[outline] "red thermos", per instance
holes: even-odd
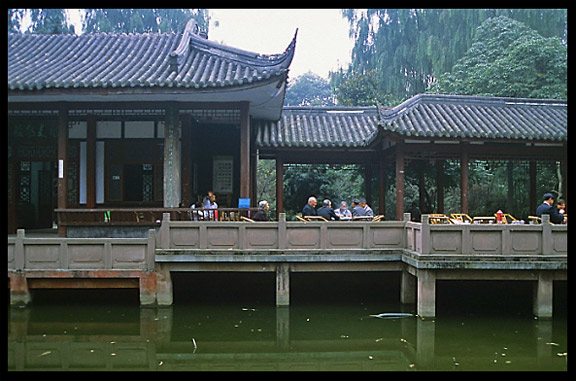
[[[503,216],[503,212],[500,210],[498,210],[497,214],[496,212],[496,217],[497,223],[502,223]]]

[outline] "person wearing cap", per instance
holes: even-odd
[[[259,209],[257,213],[253,216],[252,220],[257,221],[269,221],[267,214],[267,212],[269,209],[269,205],[267,201],[263,200],[259,202],[258,209]]]
[[[536,210],[536,216],[540,217],[544,214],[550,214],[550,222],[557,224],[562,223],[564,219],[563,215],[558,212],[557,208],[553,206],[554,202],[554,196],[550,193],[546,193],[543,197],[543,202]]]

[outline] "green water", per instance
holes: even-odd
[[[555,301],[557,312],[552,320],[538,320],[531,315],[527,287],[507,292],[518,304],[509,301],[504,305],[478,302],[478,296],[488,293],[486,287],[466,289],[459,286],[439,286],[439,296],[445,299],[438,306],[438,316],[433,320],[422,320],[417,317],[380,319],[369,316],[387,312],[414,312],[414,305],[402,305],[392,296],[385,298],[363,298],[360,291],[339,299],[319,297],[311,287],[308,299],[301,294],[290,307],[275,307],[267,292],[256,297],[224,290],[216,295],[221,299],[185,297],[189,290],[177,293],[172,307],[140,307],[132,290],[119,291],[101,290],[73,294],[68,292],[51,291],[33,295],[34,303],[26,308],[8,308],[8,370],[123,371],[351,371],[424,371],[431,370],[454,371],[567,371],[567,311],[562,302]],[[477,299],[476,303],[462,297],[464,293]]]

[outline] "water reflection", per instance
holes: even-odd
[[[73,305],[68,307],[39,305],[24,309],[10,308],[8,316],[8,370],[15,370],[295,370],[299,371],[376,370],[567,370],[567,331],[566,316],[549,321],[538,321],[529,316],[445,316],[435,320],[423,321],[415,317],[396,319],[376,319],[368,315],[386,312],[401,312],[401,304],[305,305],[286,307],[239,305],[228,303],[224,305],[176,305],[165,308],[147,308],[130,305]]]

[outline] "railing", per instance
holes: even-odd
[[[423,214],[422,223],[407,223],[407,248],[422,254],[450,254],[485,255],[567,255],[568,225],[552,225],[549,221],[549,215],[543,215],[541,224],[476,224],[472,223],[450,224],[436,224],[430,223],[430,218]]]
[[[267,251],[272,254],[276,252],[283,253],[287,250],[301,250],[314,252],[362,249],[366,251],[385,249],[409,250],[421,254],[509,255],[567,255],[567,225],[552,225],[548,223],[548,216],[544,216],[544,223],[540,225],[528,225],[502,224],[486,225],[465,223],[461,224],[441,225],[430,224],[428,215],[424,215],[422,223],[410,222],[409,214],[405,214],[404,221],[350,222],[335,221],[327,222],[286,222],[285,215],[281,214],[278,222],[207,224],[198,222],[172,221],[169,215],[165,214],[159,231],[158,246],[162,250],[196,249],[202,252],[225,250]]]
[[[242,217],[249,217],[254,215],[258,209],[256,208],[226,208],[210,209],[170,208],[100,208],[96,209],[56,209],[59,226],[155,226],[161,223],[163,213],[169,213],[172,221],[240,221]]]
[[[155,241],[155,231],[150,229],[147,238],[26,238],[24,229],[18,229],[16,237],[8,237],[8,270],[14,271],[27,270],[137,270],[150,271],[154,269]]]
[[[261,250],[308,250],[371,249],[401,249],[405,246],[404,233],[405,221],[362,222],[354,221],[335,221],[331,222],[319,221],[302,221],[286,222],[285,214],[281,213],[278,222],[258,222],[254,223],[238,222],[232,222],[220,224],[208,224],[199,222],[183,221],[172,221],[170,214],[165,214],[159,232],[158,243],[160,249],[241,250],[248,250],[252,251]]]

